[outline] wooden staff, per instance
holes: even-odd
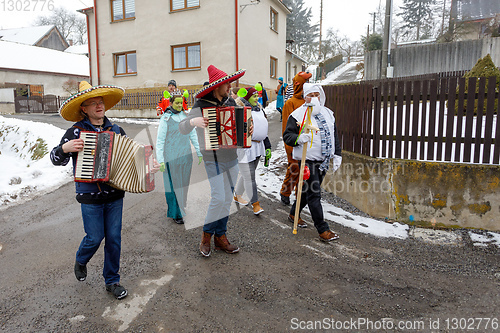
[[[299,175],[299,179],[297,187],[296,196],[296,205],[294,219],[293,234],[297,234],[297,229],[299,216],[301,196],[303,181],[304,170],[306,161],[307,147],[309,143],[307,142],[303,144],[302,158]],[[313,104],[306,103],[307,108],[305,117],[302,123],[298,122],[296,123],[303,129],[302,133],[309,133],[310,130],[319,131],[319,128],[315,127],[310,124],[310,115],[312,110]],[[301,135],[301,133],[298,134]]]

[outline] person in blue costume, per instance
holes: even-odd
[[[284,95],[287,87],[287,83],[283,83],[283,78],[281,77],[279,77],[278,82],[279,80],[279,83],[275,92],[277,95],[276,105],[276,109],[280,112],[280,115],[282,113],[282,109],[284,105]]]
[[[193,158],[192,155],[190,142],[194,147],[198,156],[199,164],[202,162],[202,155],[200,151],[197,135],[194,129],[187,135],[179,133],[179,123],[188,116],[183,109],[183,97],[187,98],[187,90],[183,94],[178,90],[173,92],[170,98],[170,105],[166,110],[160,120],[157,137],[156,150],[157,161],[160,163],[160,170],[163,174],[166,201],[168,206],[167,213],[167,217],[172,218],[176,224],[184,224],[183,218],[186,214],[185,210],[187,199],[188,188],[190,181]]]

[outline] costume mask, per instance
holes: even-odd
[[[181,97],[176,97],[174,100],[174,102],[172,104],[173,109],[180,112],[183,108],[183,98]]]
[[[257,94],[255,94],[251,96],[248,101],[252,106],[256,106],[259,98],[259,95]]]

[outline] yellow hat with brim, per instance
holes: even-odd
[[[79,92],[76,94],[70,97],[63,103],[59,109],[60,115],[66,120],[76,122],[84,119],[80,106],[86,99],[102,96],[106,111],[116,105],[123,97],[125,90],[121,87],[109,85],[91,86],[87,81],[81,81],[79,85]]]

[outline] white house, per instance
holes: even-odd
[[[160,0],[139,1],[129,0],[94,0],[94,6],[79,11],[87,15],[92,84],[114,84],[125,88],[158,87],[165,86],[170,79],[176,80],[178,85],[195,89],[208,80],[207,67],[213,65],[228,73],[244,68],[248,71],[240,80],[240,85],[252,85],[261,80],[265,88],[276,87],[278,77],[285,76],[287,63],[286,46],[286,17],[291,11],[279,0],[172,0],[168,1]]]

